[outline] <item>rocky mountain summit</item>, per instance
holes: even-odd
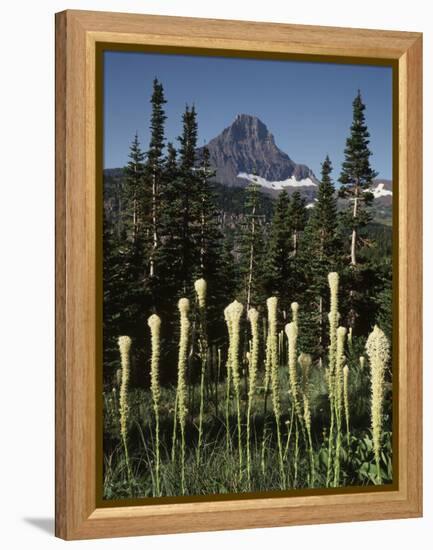
[[[318,182],[313,172],[308,166],[294,162],[291,158],[276,145],[274,137],[263,122],[255,116],[244,114],[239,114],[230,126],[226,128],[206,145],[210,154],[210,161],[217,174],[217,179],[221,184],[229,186],[245,186],[255,175],[259,184],[266,189],[278,191],[286,187],[289,192],[299,189],[305,191],[307,195],[311,195]],[[203,148],[198,150],[199,157]]]

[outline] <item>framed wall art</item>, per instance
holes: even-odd
[[[74,539],[421,516],[422,510],[421,264],[422,238],[422,34],[414,33],[77,11],[56,14],[56,536]]]

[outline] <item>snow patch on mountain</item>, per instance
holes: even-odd
[[[268,189],[279,191],[287,187],[294,187],[292,188],[301,187],[317,187],[317,184],[313,182],[311,178],[306,178],[298,180],[293,176],[281,181],[269,181],[262,177],[256,175],[243,172],[237,174],[238,179],[239,178],[245,179],[249,181],[256,181],[259,185]]]
[[[392,196],[392,191],[389,190],[385,188],[385,184],[383,183],[378,183],[378,184],[375,188],[371,188],[369,191],[373,194],[375,198],[379,198],[385,196]]]

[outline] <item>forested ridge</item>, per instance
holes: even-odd
[[[243,187],[228,187],[218,183],[218,174],[213,173],[205,148],[197,155],[197,114],[193,106],[187,106],[182,116],[183,128],[176,144],[166,143],[164,132],[165,118],[163,85],[155,79],[151,100],[150,143],[144,146],[137,135],[132,137],[128,164],[122,169],[105,171],[104,180],[104,378],[109,384],[118,366],[117,337],[126,333],[137,340],[138,363],[140,347],[146,347],[145,321],[152,312],[160,315],[166,328],[163,332],[166,368],[162,369],[164,382],[172,381],[176,371],[171,356],[176,350],[176,303],[181,296],[194,297],[193,281],[202,277],[208,282],[209,306],[208,320],[211,345],[219,345],[226,335],[222,315],[223,307],[236,298],[248,308],[255,307],[262,311],[267,296],[276,295],[283,306],[282,315],[286,318],[289,304],[298,300],[302,305],[299,319],[305,333],[304,352],[319,354],[327,345],[325,334],[317,343],[317,330],[325,331],[328,301],[326,276],[331,271],[338,271],[341,279],[341,321],[363,338],[379,319],[390,331],[391,323],[391,228],[373,221],[371,213],[372,195],[366,191],[376,175],[369,164],[368,133],[363,114],[364,106],[359,93],[354,102],[354,122],[346,146],[346,157],[338,191],[334,181],[331,159],[324,159],[314,208],[306,208],[306,201],[297,191],[289,197],[284,190],[276,198],[262,192],[258,184],[251,182]],[[133,368],[134,378],[142,384],[146,369]],[[364,166],[353,166],[357,155],[363,155]],[[361,175],[359,182],[350,178],[357,168]],[[353,211],[354,199],[358,202],[356,216]]]

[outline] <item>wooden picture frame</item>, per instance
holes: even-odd
[[[422,35],[417,33],[139,15],[71,10],[56,14],[56,535],[64,539],[74,539],[264,527],[303,524],[416,517],[422,514],[422,177]],[[101,43],[139,45],[150,48],[182,48],[241,56],[299,56],[313,61],[323,59],[370,60],[372,64],[391,63],[397,70],[397,123],[394,135],[398,152],[398,263],[398,349],[397,448],[398,454],[397,481],[389,491],[336,492],[325,490],[318,493],[268,498],[245,498],[233,500],[107,507],[98,505],[97,455],[98,403],[96,396],[96,365],[100,354],[97,343],[101,316],[97,304],[101,298],[97,275],[99,229],[96,220],[101,207],[95,183],[99,151],[96,147],[96,51]]]

